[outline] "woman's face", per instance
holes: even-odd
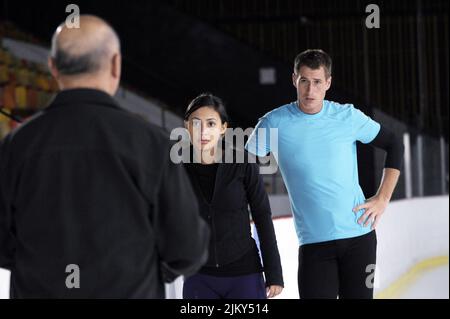
[[[199,108],[189,116],[188,121],[184,123],[190,134],[192,143],[195,148],[202,151],[214,150],[217,145],[221,135],[225,133],[227,127],[227,123],[222,123],[219,113],[214,108],[207,106]]]

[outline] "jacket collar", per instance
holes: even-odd
[[[115,100],[112,96],[105,92],[100,90],[87,88],[78,88],[76,89],[71,89],[60,91],[49,104],[48,108],[52,108],[67,105],[92,104],[99,104],[104,106],[108,106],[116,108],[120,108],[119,104]]]

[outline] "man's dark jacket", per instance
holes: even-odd
[[[199,215],[197,203],[188,178],[182,165],[175,165],[170,160],[170,140],[163,131],[119,107],[111,96],[101,91],[90,89],[74,89],[60,92],[48,107],[2,140],[0,152],[0,266],[11,270],[11,298],[164,298],[163,272],[172,276],[193,274],[206,260],[209,231]]]

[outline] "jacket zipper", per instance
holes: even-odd
[[[216,240],[216,231],[215,226],[212,209],[210,204],[208,205],[209,211],[209,216],[211,219],[212,232],[214,237],[213,243],[214,257],[215,267],[218,268],[219,266],[217,253]]]

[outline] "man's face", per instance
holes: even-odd
[[[331,84],[331,76],[327,79],[323,65],[318,69],[312,69],[306,66],[302,66],[298,72],[293,74],[293,83],[297,90],[298,101],[299,101],[301,110],[306,113],[312,114],[320,112],[325,95]]]

